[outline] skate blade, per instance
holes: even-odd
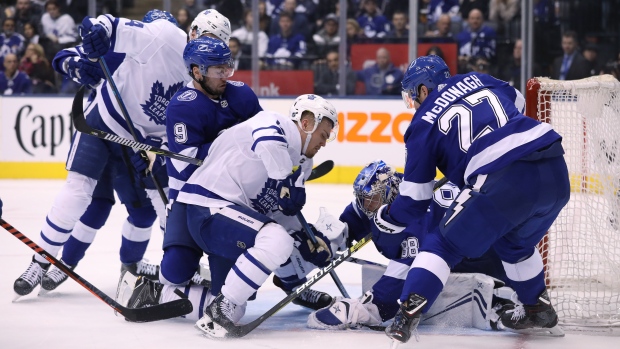
[[[537,328],[518,330],[514,330],[509,328],[505,328],[505,330],[516,333],[522,334],[542,336],[555,337],[564,337],[565,333],[562,328],[557,325],[551,328]]]
[[[391,349],[397,349],[397,348],[401,343],[401,342],[396,340],[392,340],[392,342],[390,348]]]
[[[15,303],[21,298],[24,296],[18,294],[15,292],[14,291],[12,302]]]
[[[48,294],[48,293],[52,291],[51,290],[47,290],[41,287],[37,295],[40,296],[44,296]]]
[[[195,327],[200,331],[202,335],[208,338],[215,339],[224,339],[227,337],[228,331],[223,327],[211,320],[208,316],[205,315],[195,323]]]

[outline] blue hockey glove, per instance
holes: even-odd
[[[82,38],[82,47],[85,54],[87,54],[88,58],[94,59],[105,55],[110,47],[110,38],[107,29],[102,25],[97,23],[96,20],[88,16],[86,16],[79,27],[79,33]]]
[[[318,247],[316,248],[308,236],[305,231],[300,231],[294,232],[291,236],[295,239],[297,247],[303,259],[321,268],[322,268],[328,265],[332,257],[333,253],[331,249],[329,239],[326,237],[311,224],[309,224],[318,242]]]
[[[306,196],[304,182],[305,180],[300,166],[296,171],[283,180],[279,182],[276,188],[279,196],[278,200],[279,208],[284,215],[291,216],[296,215],[303,207],[306,201]]]
[[[105,76],[98,63],[92,62],[88,60],[79,58],[78,56],[73,57],[65,60],[63,67],[67,73],[72,79],[80,84],[90,86],[94,88],[98,85]]]
[[[136,151],[131,157],[131,162],[133,166],[136,171],[138,178],[143,181],[148,185],[147,180],[151,180],[148,177],[150,171],[155,174],[158,173],[165,163],[165,157],[151,153],[147,154],[147,152],[143,151]],[[147,137],[144,142],[149,145],[156,147],[161,147],[162,143],[161,139],[151,137]]]

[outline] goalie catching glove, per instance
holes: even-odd
[[[303,230],[295,232],[291,235],[295,240],[295,244],[303,259],[315,265],[320,268],[327,266],[330,263],[333,253],[330,247],[330,240],[326,237],[311,224],[309,224],[316,238],[318,245],[316,248],[308,236]]]
[[[279,181],[277,185],[278,201],[279,208],[285,216],[293,216],[300,212],[306,201],[306,196],[304,184],[305,179],[300,167],[283,180]]]

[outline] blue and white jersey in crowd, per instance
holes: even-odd
[[[104,57],[139,137],[152,136],[166,140],[166,116],[165,111],[173,95],[191,79],[185,67],[182,54],[186,44],[187,36],[185,32],[166,20],[158,20],[148,23],[122,18],[115,18],[109,15],[102,15],[96,18],[110,33],[111,47]],[[132,138],[109,84],[105,81],[97,87],[95,100],[86,109],[98,108],[105,124],[117,135],[128,138]],[[63,75],[68,76],[63,64],[66,59],[77,55],[86,58],[80,45],[76,47],[64,50],[57,54],[53,61],[53,68]]]
[[[433,199],[420,225],[410,225],[400,234],[373,234],[373,242],[379,252],[387,258],[393,260],[397,259],[414,258],[417,254],[419,248],[428,232],[438,225],[445,212],[459,192],[458,186],[448,182],[433,193]],[[372,222],[359,207],[355,199],[346,208],[338,219],[348,225],[349,239],[353,241],[359,241],[371,231]]]
[[[279,212],[278,207],[277,182],[286,178],[292,171],[295,166],[301,166],[305,178],[309,177],[312,167],[312,160],[302,155],[301,137],[297,125],[287,116],[268,111],[263,111],[248,120],[224,131],[212,144],[205,162],[195,170],[181,190],[177,198],[179,202],[207,207],[224,207],[232,203],[246,207],[273,218]]]
[[[456,38],[459,51],[459,55],[472,57],[477,56],[483,57],[488,61],[492,61],[496,55],[496,32],[490,27],[484,25],[477,31],[465,30],[459,33]]]
[[[0,35],[0,71],[6,70],[3,64],[5,56],[10,53],[16,54],[19,58],[20,57],[25,48],[25,38],[20,34],[15,32],[8,36],[2,32]]]
[[[507,83],[485,74],[470,73],[451,77],[432,91],[417,111],[404,136],[406,148],[406,161],[403,181],[399,187],[400,191],[390,208],[389,215],[396,221],[406,224],[421,218],[425,214],[433,194],[433,181],[437,167],[449,180],[460,188],[471,183],[471,179],[479,174],[493,173],[518,160],[561,139],[560,135],[553,130],[549,124],[539,122],[523,115],[524,100],[522,95]]]
[[[227,81],[225,91],[218,100],[213,100],[195,88],[192,82],[189,83],[176,93],[170,102],[166,111],[167,121],[167,133],[170,137],[169,142],[169,149],[174,152],[205,160],[212,143],[222,131],[246,120],[255,115],[262,110],[257,97],[250,87],[241,82],[235,81]],[[170,199],[176,199],[178,192],[198,166],[172,159],[167,167],[169,177]]]

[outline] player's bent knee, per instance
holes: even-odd
[[[135,208],[130,205],[126,205],[129,216],[129,221],[135,226],[139,228],[147,228],[152,226],[156,219],[157,215],[153,207],[154,206],[146,206]]]
[[[264,252],[267,259],[263,262],[267,268],[274,270],[286,261],[293,251],[293,239],[281,225],[274,223],[269,223],[262,227],[256,236],[254,248],[258,249]]]
[[[185,284],[191,279],[198,268],[203,252],[184,246],[175,245],[166,248],[160,265],[160,283],[172,285],[181,285]]]

